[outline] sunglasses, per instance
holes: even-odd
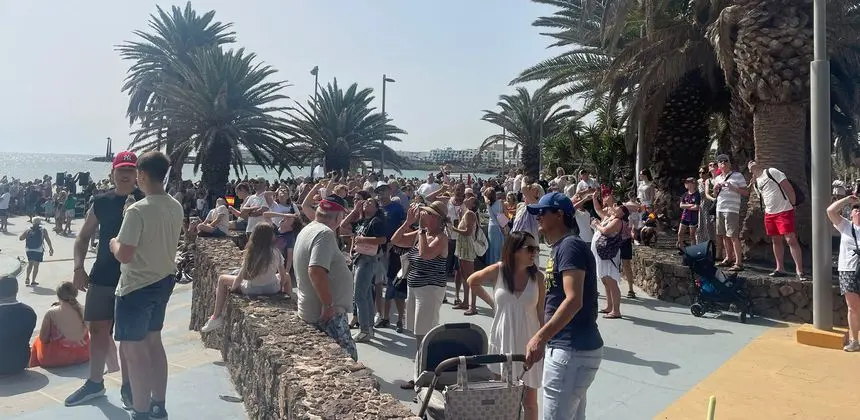
[[[533,245],[527,245],[520,248],[523,250],[525,250],[530,253],[538,253],[540,249],[539,246]]]
[[[719,160],[718,163],[726,163],[729,161],[727,160]]]
[[[544,208],[539,210],[537,216],[541,217],[546,215],[549,214],[558,212],[558,210],[556,209]]]

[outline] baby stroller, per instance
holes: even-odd
[[[504,371],[511,372],[510,363],[525,361],[524,355],[487,355],[488,345],[486,333],[479,326],[469,323],[453,323],[436,326],[424,337],[416,359],[415,387],[420,405],[419,418],[438,420],[477,420],[482,419],[515,420],[519,417],[524,386],[522,381],[508,374],[505,381],[495,380],[497,376],[486,366],[495,363],[504,363],[509,367]]]
[[[746,323],[748,316],[752,316],[752,302],[750,296],[744,289],[745,280],[734,273],[727,274],[716,268],[714,259],[715,253],[715,246],[711,240],[684,248],[684,264],[690,268],[692,274],[691,303],[690,310],[695,317],[700,317],[707,313],[717,313],[725,311],[738,312],[741,323]]]

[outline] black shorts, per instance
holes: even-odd
[[[8,209],[0,209],[0,218],[4,218],[8,216]]]
[[[620,249],[620,256],[622,260],[632,260],[633,256],[633,250],[632,239],[627,239],[622,242]]]
[[[681,220],[681,225],[689,227],[697,227],[698,225],[698,221],[691,221]]]
[[[85,299],[84,312],[84,320],[88,322],[97,321],[113,321],[115,316],[115,298],[116,286],[107,286],[93,283],[89,283]]]

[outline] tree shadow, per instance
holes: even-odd
[[[37,391],[47,386],[49,382],[49,378],[45,375],[39,372],[32,370],[26,370],[20,374],[6,375],[0,375],[0,397],[8,397],[15,396],[31,392]]]
[[[604,346],[604,360],[608,360],[620,363],[632,365],[649,367],[657,374],[661,376],[667,376],[671,370],[677,369],[681,366],[669,362],[646,360],[635,355],[635,353],[630,351],[607,346]]]
[[[732,334],[732,332],[727,330],[702,328],[704,327],[692,325],[682,325],[647,319],[625,315],[624,319],[631,321],[635,324],[656,329],[665,332],[672,334],[691,335],[703,335],[726,334]]]

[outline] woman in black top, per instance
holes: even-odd
[[[375,311],[373,287],[375,277],[379,269],[380,260],[379,255],[382,246],[387,242],[385,213],[381,209],[377,200],[373,198],[356,201],[352,213],[348,216],[347,220],[357,217],[359,219],[353,226],[354,237],[352,241],[351,254],[354,267],[354,276],[355,282],[354,299],[361,331],[354,338],[356,342],[368,342],[373,336],[373,318]]]

